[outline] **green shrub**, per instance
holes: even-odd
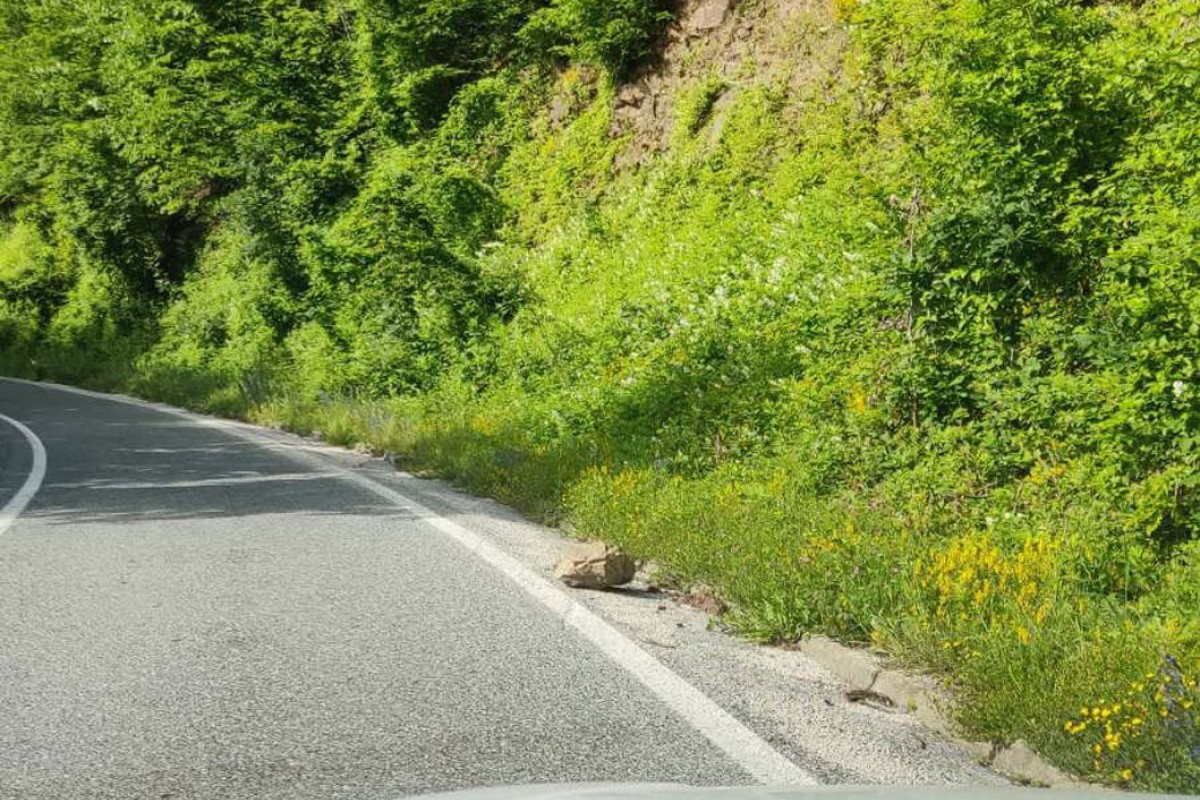
[[[693,87],[677,102],[675,124],[676,137],[690,137],[695,135],[707,121],[714,105],[728,87],[723,79],[714,75]]]
[[[551,0],[550,5],[536,12],[520,33],[527,47],[535,53],[554,53],[562,58],[605,67],[620,75],[649,52],[664,23],[671,18],[666,3],[661,0]]]

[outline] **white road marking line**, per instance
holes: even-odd
[[[27,441],[31,447],[33,459],[31,469],[24,482],[16,493],[0,511],[0,535],[4,534],[15,522],[39,490],[46,474],[47,458],[45,449],[39,438],[26,425],[4,414],[0,414],[0,419],[16,429]]]
[[[391,488],[352,471],[328,463],[317,456],[274,441],[250,425],[198,415],[171,407],[121,395],[108,395],[67,386],[0,378],[30,385],[151,409],[225,432],[280,452],[296,461],[340,474],[342,478],[419,515],[426,523],[451,538],[504,575],[633,676],[669,708],[684,719],[759,782],[772,785],[817,785],[820,781],[787,758],[747,726],[591,610],[569,597],[565,592],[476,533],[440,515]]]

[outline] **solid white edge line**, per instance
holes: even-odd
[[[0,379],[150,409],[223,431],[283,453],[296,461],[336,472],[344,479],[416,514],[425,522],[459,544],[505,576],[633,676],[670,709],[683,718],[757,781],[771,785],[817,785],[821,782],[779,752],[755,732],[598,615],[568,596],[565,592],[515,558],[499,549],[480,535],[432,511],[398,491],[326,460],[273,440],[252,425],[202,415],[121,395],[104,394],[74,387],[9,378]]]
[[[0,420],[13,427],[23,436],[30,446],[32,453],[32,465],[29,473],[19,490],[0,510],[0,535],[4,534],[16,521],[39,490],[45,477],[47,465],[46,451],[40,439],[23,423],[0,412]]]

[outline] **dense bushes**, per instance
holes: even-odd
[[[615,82],[652,51],[665,17],[655,3],[338,0],[211,7],[164,1],[97,10],[70,3],[0,3],[7,53],[0,62],[0,341],[5,369],[102,383],[388,448],[551,519],[568,513],[580,529],[665,564],[675,580],[712,585],[732,603],[730,621],[751,637],[777,641],[823,629],[953,677],[963,699],[962,719],[981,736],[1029,740],[1066,767],[1114,784],[1189,790],[1200,781],[1195,677],[1200,667],[1200,470],[1200,181],[1200,54],[1196,0],[1161,0],[1143,5],[991,0],[838,2],[836,22],[819,10],[767,35],[837,53],[835,68],[797,81],[702,72],[680,87],[669,151],[636,169],[617,169],[625,142],[613,114]]]
[[[647,55],[663,23],[671,18],[666,0],[553,0],[548,6],[538,11],[520,33],[531,50],[541,53],[554,54],[563,58],[610,68],[620,75],[639,59]]]

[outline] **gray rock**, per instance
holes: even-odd
[[[686,24],[689,31],[700,32],[711,30],[719,27],[724,21],[732,5],[731,0],[703,0],[687,19]]]
[[[621,106],[639,107],[647,96],[647,91],[645,87],[637,84],[628,84],[620,89],[617,96],[617,104]]]

